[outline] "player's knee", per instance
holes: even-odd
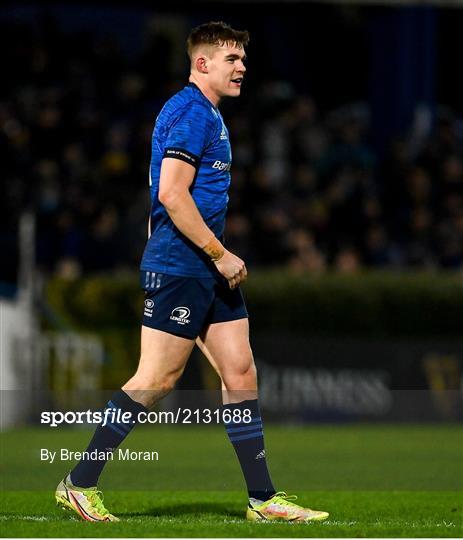
[[[165,395],[173,390],[182,372],[172,372],[174,373],[169,373],[162,376],[153,381],[153,384],[158,387],[160,391],[162,391]]]
[[[169,372],[162,372],[146,370],[141,370],[139,369],[131,380],[131,386],[139,390],[152,390],[164,395],[168,394],[174,388],[176,383],[183,372],[183,369],[173,370]]]
[[[232,374],[237,377],[251,378],[256,376],[256,367],[253,358],[251,358],[244,364],[238,364],[235,370],[232,371]]]
[[[256,367],[252,358],[250,362],[232,367],[222,374],[222,381],[226,388],[230,390],[235,389],[247,389],[255,385],[257,381]]]

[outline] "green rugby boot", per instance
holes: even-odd
[[[109,512],[105,507],[103,503],[103,494],[96,487],[88,488],[82,488],[72,485],[70,478],[70,474],[61,481],[57,487],[55,495],[57,505],[64,509],[73,511],[84,520],[94,522],[118,522],[120,520]]]
[[[294,495],[288,495],[284,492],[278,492],[268,500],[261,503],[251,499],[247,511],[246,518],[251,521],[277,521],[300,522],[321,521],[327,519],[329,515],[327,512],[314,510],[308,508],[304,508],[292,502],[298,498]]]

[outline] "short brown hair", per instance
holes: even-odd
[[[208,22],[194,28],[190,33],[187,40],[187,51],[191,60],[193,49],[197,46],[202,44],[220,46],[224,45],[226,43],[233,43],[239,48],[241,48],[249,43],[249,34],[247,30],[242,31],[236,30],[222,21],[214,21],[212,22]]]

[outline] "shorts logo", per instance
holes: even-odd
[[[152,317],[153,310],[154,306],[154,301],[151,299],[146,299],[144,303],[145,307],[144,308],[144,316],[148,317]]]
[[[172,310],[170,318],[170,320],[176,321],[177,323],[182,325],[189,324],[190,322],[189,318],[190,314],[190,309],[186,307],[181,306]]]

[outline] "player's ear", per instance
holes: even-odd
[[[201,73],[208,73],[207,60],[205,56],[200,55],[196,58],[195,62],[195,66],[197,70]]]

